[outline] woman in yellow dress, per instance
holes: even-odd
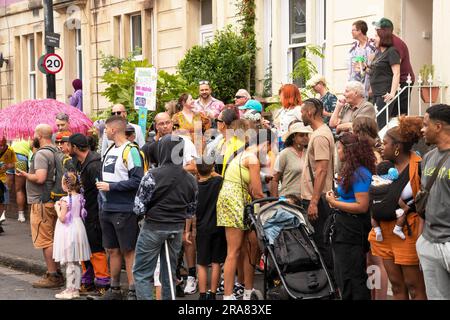
[[[245,206],[253,200],[263,198],[262,186],[260,176],[260,163],[258,155],[267,153],[269,146],[272,142],[272,131],[265,129],[259,131],[256,141],[250,141],[244,151],[237,155],[229,164],[225,172],[223,185],[218,198],[217,207],[217,226],[225,226],[227,243],[227,255],[224,267],[224,300],[230,300],[234,299],[233,292],[234,279],[240,252],[244,243],[248,246],[244,249],[246,256],[244,259],[244,279],[245,283],[244,300],[249,299],[253,286],[254,265],[250,262],[258,257],[255,257],[258,246],[255,233],[250,231],[249,227],[244,219],[244,212]]]

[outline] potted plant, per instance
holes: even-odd
[[[434,72],[435,70],[434,65],[423,65],[419,72],[423,82],[424,82],[424,86],[421,87],[421,97],[424,103],[436,103],[436,102],[438,98],[440,89],[439,86],[435,86],[428,84],[428,80],[431,74],[431,79],[432,79],[434,83]]]

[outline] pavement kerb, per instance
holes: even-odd
[[[24,272],[31,273],[39,276],[44,275],[47,270],[45,263],[12,255],[5,253],[0,253],[0,264],[10,268]]]

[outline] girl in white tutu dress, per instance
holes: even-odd
[[[54,260],[66,266],[66,289],[60,293],[56,294],[54,298],[61,299],[74,299],[79,297],[79,290],[81,282],[81,274],[82,270],[81,265],[81,261],[89,261],[91,254],[90,248],[84,224],[82,220],[85,218],[87,213],[84,207],[85,202],[84,198],[80,193],[81,185],[75,173],[68,172],[63,175],[62,184],[63,188],[68,195],[55,203],[55,207],[58,217],[55,229],[53,255]]]

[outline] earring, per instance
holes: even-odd
[[[398,157],[400,153],[398,149],[397,149],[394,154],[396,158],[397,157]]]

